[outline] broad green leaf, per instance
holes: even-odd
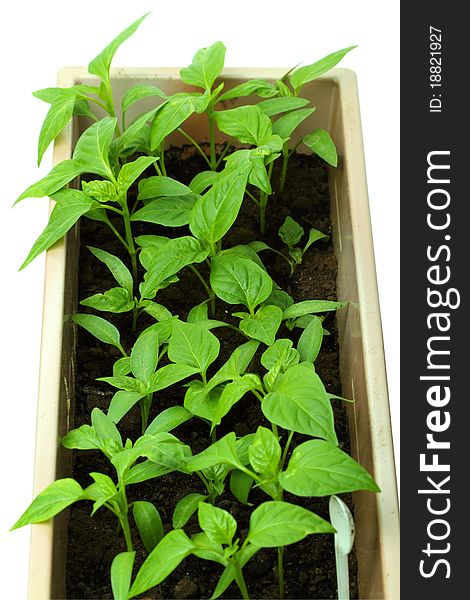
[[[218,356],[220,348],[220,344],[217,338],[210,332],[200,324],[186,323],[176,321],[173,327],[173,332],[168,347],[168,356],[174,363],[181,363],[197,369],[201,373],[205,373],[207,369]]]
[[[25,198],[50,196],[59,190],[76,177],[84,172],[84,168],[74,160],[68,159],[56,164],[49,173],[42,179],[28,187],[16,200],[15,204]]]
[[[180,77],[185,83],[199,87],[210,91],[216,79],[219,75],[223,68],[226,49],[223,43],[219,41],[208,47],[203,48],[197,51],[193,58],[191,65],[180,70]]]
[[[239,459],[236,446],[236,438],[235,433],[231,432],[210,446],[202,452],[187,460],[187,467],[190,472],[198,471],[216,465],[229,465],[238,468],[242,466]]]
[[[282,322],[282,309],[273,305],[264,305],[259,308],[254,315],[243,313],[245,315],[239,323],[240,330],[250,337],[263,342],[268,345],[274,344],[276,334]]]
[[[114,136],[116,125],[116,118],[106,117],[95,123],[84,131],[77,142],[73,155],[73,159],[81,165],[83,171],[103,176],[105,178],[114,181],[114,176],[110,166],[109,157],[110,146]]]
[[[121,287],[128,291],[131,296],[133,292],[133,280],[132,275],[121,259],[103,250],[89,246],[87,247],[92,253],[97,258],[106,265],[116,281],[118,282]]]
[[[261,388],[262,386],[261,382],[258,376],[253,374],[246,374],[239,378],[225,385],[225,386],[217,402],[215,412],[211,420],[213,427],[220,424],[221,420],[228,414],[231,409],[248,391]]]
[[[308,240],[303,250],[304,254],[312,244],[318,240],[323,239],[327,240],[329,237],[328,235],[324,234],[318,230],[314,229],[316,228],[311,228],[309,232]]]
[[[162,582],[182,561],[186,557],[192,553],[194,545],[182,529],[175,529],[166,534],[156,547],[147,558],[138,572],[130,591],[128,597],[132,598],[146,591]]]
[[[45,118],[39,135],[38,150],[38,167],[40,164],[43,156],[49,145],[57,136],[67,124],[70,120],[73,114],[75,105],[76,95],[71,89],[68,94],[59,96],[52,104]]]
[[[203,302],[191,308],[188,314],[186,319],[188,323],[197,323],[206,322],[208,319],[208,307],[207,302]]]
[[[195,100],[192,95],[185,93],[179,93],[173,95],[157,112],[151,126],[150,138],[152,151],[158,149],[168,135],[174,131],[196,111]]]
[[[209,253],[207,249],[200,241],[190,236],[186,236],[173,239],[166,243],[161,252],[160,250],[152,261],[141,285],[140,290],[142,298],[152,298],[155,294],[159,286],[168,278],[176,274],[184,267],[190,264],[202,262],[207,257]]]
[[[72,228],[82,215],[89,211],[94,202],[81,191],[72,189],[66,189],[61,191],[56,192],[53,197],[57,203],[54,207],[51,214],[47,225],[34,244],[27,257],[21,266],[20,270],[24,268],[33,260],[44,251],[48,249],[59,240]]]
[[[158,159],[153,156],[149,157],[141,156],[134,161],[124,164],[121,168],[118,176],[117,183],[118,190],[120,194],[125,193],[141,174],[153,163]]]
[[[140,221],[152,223],[169,227],[177,227],[185,225],[190,222],[192,211],[199,197],[195,194],[178,197],[168,197],[158,198],[147,204],[142,208],[134,213],[131,218],[131,221]]]
[[[101,449],[101,442],[95,430],[90,425],[84,424],[78,428],[70,431],[62,438],[62,444],[65,448],[72,449],[88,450]]]
[[[293,366],[299,363],[300,356],[298,351],[293,348],[293,342],[289,339],[282,338],[277,340],[261,355],[261,364],[268,370],[279,364],[284,371]]]
[[[213,171],[202,171],[197,174],[191,181],[189,185],[190,190],[196,194],[200,194],[216,182],[220,174],[219,172]]]
[[[134,86],[129,90],[125,93],[122,99],[121,106],[122,112],[125,113],[133,104],[142,99],[150,97],[157,97],[166,99],[167,96],[162,90],[152,85],[139,84]]]
[[[273,124],[273,133],[279,136],[284,140],[290,138],[297,127],[315,111],[315,107],[311,109],[300,109],[286,114],[278,118]]]
[[[302,226],[289,216],[287,216],[284,221],[283,225],[279,229],[279,235],[284,243],[289,247],[293,247],[297,245],[300,241],[304,234],[304,230]]]
[[[182,406],[174,406],[166,409],[159,413],[151,423],[150,423],[145,432],[147,434],[154,434],[162,432],[169,432],[193,417],[193,415]]]
[[[119,390],[114,395],[108,408],[107,415],[114,423],[118,423],[133,407],[138,401],[144,397],[141,393],[134,391]]]
[[[303,138],[303,143],[311,150],[326,162],[332,166],[337,167],[338,159],[336,147],[328,132],[322,129],[318,129]]]
[[[207,389],[203,382],[199,381],[192,381],[187,390],[184,399],[184,407],[195,416],[196,416],[211,422],[214,420],[220,394],[220,389]]]
[[[308,104],[309,100],[297,97],[277,97],[258,102],[257,105],[263,112],[265,114],[270,117],[293,110],[301,108]]]
[[[71,317],[74,322],[82,327],[102,342],[112,345],[121,350],[122,348],[120,341],[120,335],[118,330],[114,325],[102,318],[94,315],[82,314],[76,314]]]
[[[274,305],[280,307],[284,311],[290,306],[294,303],[293,298],[286,292],[280,289],[273,289],[270,295],[267,299],[264,304],[267,305]]]
[[[145,383],[149,381],[150,376],[154,373],[158,362],[159,352],[159,346],[158,335],[151,327],[140,334],[133,347],[131,353],[131,370],[134,376]]]
[[[85,181],[81,181],[82,190],[90,197],[100,202],[117,201],[117,192],[116,188],[114,184],[108,181],[104,180],[95,180],[89,182]]]
[[[324,300],[308,300],[293,304],[284,311],[283,319],[292,319],[309,314],[313,314],[337,310],[343,308],[348,302],[339,302]]]
[[[300,541],[308,535],[316,533],[335,533],[334,529],[330,523],[303,507],[280,501],[266,501],[254,510],[251,516],[247,540],[256,546],[268,548],[285,546]]]
[[[281,448],[278,439],[271,430],[260,426],[257,430],[253,441],[248,450],[250,463],[254,471],[263,475],[276,475],[281,455]]]
[[[191,517],[196,511],[198,509],[199,503],[203,502],[207,499],[207,495],[203,495],[198,493],[190,493],[179,500],[176,505],[173,514],[172,520],[173,528],[176,529],[184,527]]]
[[[110,573],[111,577],[111,584],[114,600],[127,600],[130,587],[135,556],[135,551],[128,551],[117,554],[112,561]]]
[[[84,491],[78,482],[70,478],[55,481],[43,490],[33,501],[24,513],[11,529],[16,529],[25,525],[44,522],[50,519],[75,502],[86,498]]]
[[[255,105],[249,105],[223,111],[218,111],[213,113],[219,129],[224,133],[238,139],[241,143],[252,144],[256,146],[262,146],[273,133],[271,121],[267,115],[259,108]]]
[[[212,245],[223,238],[237,218],[243,200],[249,173],[249,167],[241,169],[222,173],[209,191],[197,201],[193,209],[189,224],[190,229],[195,237]]]
[[[300,356],[301,361],[310,362],[314,362],[320,350],[323,338],[323,333],[322,320],[318,317],[314,316],[302,333],[299,339],[297,346]]]
[[[248,504],[248,497],[254,482],[254,480],[246,473],[239,470],[232,470],[230,477],[230,489],[235,498],[243,504]]]
[[[159,512],[151,502],[143,501],[135,501],[133,504],[133,515],[143,543],[148,553],[150,553],[162,539],[164,535],[164,531],[162,521]]]
[[[161,107],[157,107],[149,111],[140,115],[122,132],[120,136],[113,140],[112,148],[115,154],[118,155],[126,151],[133,151],[138,149],[148,151],[148,147],[150,138],[150,131],[148,128],[148,137],[147,132],[148,122],[152,120]],[[143,141],[144,143],[144,148],[141,148]]]
[[[159,322],[167,320],[173,317],[172,313],[164,306],[158,303],[147,300],[142,305],[145,312],[146,312]]]
[[[310,440],[300,445],[294,450],[286,470],[279,475],[280,484],[285,490],[299,496],[328,496],[334,494],[363,490],[379,492],[379,488],[367,471],[347,454],[332,444],[322,440]]]
[[[135,484],[150,480],[170,473],[173,469],[153,462],[149,460],[147,460],[133,466],[125,475],[124,481],[126,485]]]
[[[123,288],[116,287],[101,293],[95,294],[79,302],[81,305],[91,307],[97,310],[115,313],[120,313],[127,312],[133,309],[135,304],[128,291]]]
[[[111,440],[116,441],[122,448],[122,438],[116,426],[110,417],[106,415],[98,408],[93,408],[91,415],[91,420],[93,428],[102,441]]]
[[[224,551],[221,544],[215,542],[203,531],[192,536],[191,539],[195,547],[193,554],[199,558],[219,563],[225,566],[227,561],[224,555]]]
[[[263,413],[269,421],[288,430],[323,438],[333,443],[337,443],[336,433],[335,435],[333,414],[329,398],[319,377],[312,369],[300,364],[290,368],[279,379],[274,390],[265,396],[261,405]]]
[[[240,244],[224,250],[220,251],[218,254],[219,257],[224,257],[229,255],[232,257],[237,257],[245,259],[248,259],[256,264],[265,271],[267,271],[263,263],[255,251],[251,247],[250,245]]]
[[[147,394],[145,385],[141,382],[132,377],[117,375],[119,376],[105,377],[97,378],[97,381],[103,381],[113,386],[122,390],[139,392],[143,395]]]
[[[311,81],[324,74],[337,65],[346,54],[357,46],[352,46],[332,53],[312,64],[301,67],[293,72],[290,77],[290,82],[297,93],[299,92],[302,86]]]
[[[147,17],[149,13],[146,13],[120,33],[116,38],[101,51],[99,55],[90,62],[88,66],[88,70],[90,74],[98,76],[105,84],[109,84],[109,71],[111,62],[116,52],[123,42],[125,42],[136,31],[143,20]]]
[[[157,370],[157,372],[150,377],[148,385],[148,393],[153,393],[166,388],[194,374],[199,372],[198,367],[184,364],[168,364]]]
[[[138,200],[147,200],[165,197],[176,197],[185,196],[191,194],[191,189],[178,181],[169,177],[163,176],[152,176],[139,182],[139,189]]]
[[[272,290],[273,283],[271,277],[261,268],[251,260],[225,255],[227,256],[215,257],[212,261],[212,265],[210,277],[210,282],[213,290],[218,297],[230,304],[242,304],[252,311],[269,296]]]
[[[254,94],[268,98],[278,94],[276,87],[272,84],[264,80],[257,79],[255,80],[250,80],[236,86],[222,94],[219,98],[219,102],[247,96]]]
[[[239,346],[233,351],[230,357],[211,379],[208,385],[211,388],[216,386],[226,381],[236,379],[246,371],[250,364],[259,346],[259,342],[251,340]]]
[[[200,502],[198,509],[198,518],[200,527],[208,536],[213,541],[220,544],[230,545],[237,529],[237,523],[233,516],[228,512],[222,509],[216,507],[208,503]]]
[[[179,441],[176,437],[169,433],[160,433],[154,435],[158,437],[158,444],[154,444],[146,453],[147,457],[153,462],[163,467],[184,472],[186,472],[186,462],[191,455],[191,449],[186,445]]]

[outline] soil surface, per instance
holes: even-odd
[[[111,562],[116,554],[125,550],[124,538],[117,530],[115,516],[102,508],[91,518],[91,504],[82,502],[74,505],[70,511],[67,563],[67,599],[112,599],[109,576]],[[326,168],[323,162],[311,156],[294,155],[290,161],[285,194],[274,193],[268,203],[266,243],[282,251],[283,245],[277,233],[286,216],[290,215],[303,226],[306,232],[312,227],[331,234],[330,211]],[[285,549],[286,599],[314,599],[337,598],[333,535],[314,535]],[[260,256],[274,280],[297,301],[311,299],[336,300],[336,261],[331,240],[315,242],[291,277],[287,262],[273,253],[265,251]],[[94,406],[106,410],[115,390],[95,378],[112,375],[112,364],[120,357],[117,350],[100,342],[80,328],[78,340],[74,427],[90,422],[90,414]],[[104,248],[128,262],[122,247],[104,223],[82,219],[80,233],[79,300],[116,285],[106,267],[87,250],[88,245]],[[195,599],[210,598],[222,571],[221,565],[189,556],[160,586],[141,596],[147,599]],[[126,488],[130,500],[149,500],[158,506],[166,532],[171,529],[171,519],[176,502],[188,493],[205,491],[199,479],[175,473]],[[276,573],[277,555],[276,549],[263,549],[245,566],[244,573],[251,599],[272,599],[279,598]],[[179,282],[158,293],[157,300],[183,319],[190,308],[207,299],[202,285],[189,268],[181,272]],[[333,313],[326,317],[324,327],[332,334],[325,337],[321,352],[315,364],[328,392],[341,395],[335,318]],[[218,438],[232,430],[239,436],[254,432],[259,424],[266,424],[258,403],[251,394],[247,394],[233,409],[218,430]],[[257,206],[247,197],[239,218],[224,240],[224,248],[260,239]],[[200,157],[190,151],[169,150],[166,158],[168,175],[187,184],[197,172],[207,169]],[[98,451],[73,452],[73,475],[84,487],[92,483],[89,472],[98,471],[115,477],[108,463]],[[196,453],[208,446],[209,431],[202,421],[193,419],[173,432]],[[227,486],[217,505],[231,513],[237,520],[242,538],[246,533],[252,508],[235,501]],[[182,403],[185,388],[178,384],[155,395],[151,418],[167,407]],[[211,367],[212,373],[244,339],[226,328],[212,330],[220,340],[222,349],[218,362]],[[137,335],[131,330],[130,312],[119,315],[101,313],[119,328],[123,345],[128,351]],[[349,452],[349,435],[344,405],[334,400],[335,426],[341,449]],[[119,424],[123,438],[136,439],[140,434],[140,416],[137,406]],[[297,498],[293,501],[328,519],[328,499]],[[136,224],[134,234],[169,234],[168,229],[148,224]],[[357,598],[356,562],[353,552],[350,558],[351,598]],[[132,530],[133,540],[137,551],[136,568],[146,559],[146,553],[140,542],[137,530]],[[238,309],[217,300],[217,318],[230,319],[230,314]],[[254,505],[269,498],[260,491],[253,488],[249,499]],[[239,589],[233,583],[221,598],[240,598]],[[194,515],[185,528],[188,535],[200,531]],[[154,322],[148,315],[139,318],[138,328],[142,329]],[[188,235],[187,227],[173,229],[173,236]],[[297,434],[291,449],[309,438]],[[272,178],[276,185],[280,174],[275,170]],[[351,506],[348,494],[342,497]]]

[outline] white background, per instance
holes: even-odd
[[[63,66],[87,64],[118,33],[146,11],[153,11],[136,34],[121,47],[113,64],[117,66],[188,66],[196,49],[220,39],[228,46],[226,66],[292,66],[301,61],[308,63],[338,49],[355,44],[359,46],[340,63],[356,71],[358,76],[373,230],[383,325],[396,456],[399,457],[399,152],[399,1],[366,0],[290,0],[263,0],[129,1],[81,0],[77,2],[50,0],[31,2],[13,0],[1,9],[2,32],[0,38],[2,67],[0,143],[1,195],[0,241],[1,395],[1,474],[0,543],[3,599],[26,599],[29,527],[8,534],[9,528],[31,501],[44,258],[37,259],[23,273],[16,272],[47,220],[47,200],[29,199],[10,210],[13,201],[26,187],[47,173],[51,165],[51,150],[45,156],[40,169],[36,168],[37,137],[48,106],[31,96],[31,91],[55,85],[56,73]]]

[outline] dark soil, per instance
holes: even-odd
[[[109,576],[110,566],[115,555],[125,549],[124,539],[117,531],[115,517],[103,508],[90,518],[90,503],[78,503],[71,508],[68,535],[67,598],[112,599]],[[291,160],[286,191],[282,196],[276,193],[270,198],[267,215],[268,231],[265,241],[280,250],[283,246],[276,232],[289,214],[307,230],[312,227],[331,234],[330,211],[326,169],[321,160],[296,154]],[[315,535],[285,549],[286,598],[336,598],[336,582],[333,535]],[[261,256],[274,280],[297,301],[309,299],[336,299],[336,262],[331,241],[315,243],[291,278],[287,263],[272,253],[264,251]],[[114,389],[95,378],[112,374],[112,366],[120,354],[80,329],[78,340],[74,427],[89,423],[91,410],[95,407],[107,409]],[[103,248],[127,260],[119,244],[104,224],[82,219],[79,279],[79,300],[115,285],[106,268],[87,249],[87,244]],[[163,584],[145,594],[146,599],[210,598],[222,569],[220,565],[191,557],[185,560]],[[144,499],[152,502],[158,507],[166,530],[170,530],[175,503],[189,492],[204,492],[201,481],[179,473],[175,473],[127,488],[130,501]],[[278,599],[276,568],[277,554],[275,549],[266,549],[259,552],[246,566],[244,572],[251,598]],[[180,274],[180,282],[158,293],[158,301],[183,319],[191,307],[205,300],[206,295],[199,281],[188,268]],[[324,325],[331,333],[324,341],[321,353],[316,362],[316,369],[330,393],[341,394],[338,361],[338,344],[334,314],[326,318]],[[234,407],[219,429],[218,438],[232,430],[241,436],[255,431],[264,419],[258,403],[250,393]],[[224,247],[259,239],[257,207],[247,198],[239,219],[224,240]],[[91,484],[90,472],[99,471],[114,476],[108,462],[97,451],[73,452],[73,476],[84,486]],[[199,156],[175,150],[167,153],[167,174],[188,184],[196,173],[206,168]],[[208,430],[201,421],[191,420],[173,432],[196,453],[208,446]],[[242,538],[246,533],[251,509],[234,500],[227,485],[227,491],[219,498],[218,506],[230,512],[237,520]],[[176,385],[155,396],[151,417],[167,407],[182,403],[184,392],[182,385]],[[124,347],[129,350],[136,338],[130,327],[130,312],[122,315],[102,314],[119,328]],[[336,400],[334,404],[336,430],[342,450],[349,451],[349,435],[344,406]],[[220,363],[244,340],[225,327],[213,330],[221,342]],[[137,407],[119,425],[123,438],[136,439],[140,433],[140,416]],[[328,499],[297,498],[293,501],[328,519]],[[356,563],[353,553],[350,560],[351,598],[357,598]],[[134,529],[133,538],[137,552],[136,566],[140,565],[147,556]],[[220,317],[227,320],[236,309],[218,301],[216,306]],[[239,589],[232,583],[222,598],[240,598]],[[269,498],[254,488],[249,500],[256,504]],[[194,515],[185,528],[188,535],[200,530]],[[155,226],[143,224],[139,233],[164,233]],[[138,328],[144,328],[154,321],[149,317],[141,317]],[[292,448],[306,440],[305,436],[295,435]],[[175,236],[188,234],[184,227],[173,230]],[[278,181],[276,171],[272,181]],[[344,499],[350,504],[347,494]]]

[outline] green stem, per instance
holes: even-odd
[[[211,168],[211,163],[206,154],[202,148],[197,142],[197,141],[181,128],[178,128],[178,132],[180,132],[188,141],[194,145],[197,150],[201,155],[204,159],[210,168]]]
[[[167,176],[166,168],[165,163],[165,153],[164,142],[162,142],[160,149],[160,161],[161,171],[163,175],[163,176]]]
[[[227,141],[226,145],[218,160],[217,159],[216,168],[218,168],[222,161],[225,157],[232,144],[230,141]]]
[[[162,170],[160,168],[158,164],[158,161],[157,161],[153,163],[153,165],[156,171],[159,176],[163,176]]]
[[[243,600],[249,600],[249,596],[248,592],[241,567],[238,561],[234,560],[233,564],[235,568],[235,579],[238,586],[242,595]]]
[[[283,147],[283,159],[281,176],[280,183],[280,193],[283,193],[285,186],[286,181],[287,169],[289,157],[288,143],[286,142]]]
[[[260,233],[264,236],[266,232],[266,219],[265,215],[269,196],[266,192],[261,192],[260,197],[259,205],[260,223]],[[270,181],[271,179],[274,162],[270,162],[268,169],[268,175]]]
[[[287,457],[288,452],[294,433],[294,431],[290,431],[283,452],[280,463],[279,469],[281,472],[283,468]]]
[[[279,435],[277,425],[275,423],[271,423],[272,429],[273,432],[277,439],[278,437],[279,439]]]
[[[208,112],[209,122],[210,149],[210,165],[212,171],[216,171],[217,165],[215,146],[215,135],[214,120],[212,111]]]
[[[129,248],[125,240],[124,239],[111,222],[105,212],[105,221],[108,226],[125,248],[127,252],[130,252]]]
[[[142,436],[147,428],[150,411],[151,406],[152,402],[152,393],[140,400],[141,412],[142,434]]]
[[[278,573],[279,593],[279,598],[282,600],[285,596],[284,567],[283,569],[284,547],[277,547],[278,561],[277,569]]]
[[[124,516],[120,517],[120,523],[124,534],[126,545],[127,551],[131,552],[134,550],[133,547],[131,533],[128,519],[127,514]]]
[[[215,295],[211,287],[207,283],[196,267],[194,265],[190,265],[191,270],[192,270],[201,282],[204,288],[208,295],[210,302],[210,308],[211,316],[215,316]]]
[[[214,427],[211,432],[211,443],[214,444],[217,440],[217,434],[216,427]]]
[[[258,199],[247,189],[246,188],[245,192],[255,203],[258,207],[260,207],[260,203]]]

